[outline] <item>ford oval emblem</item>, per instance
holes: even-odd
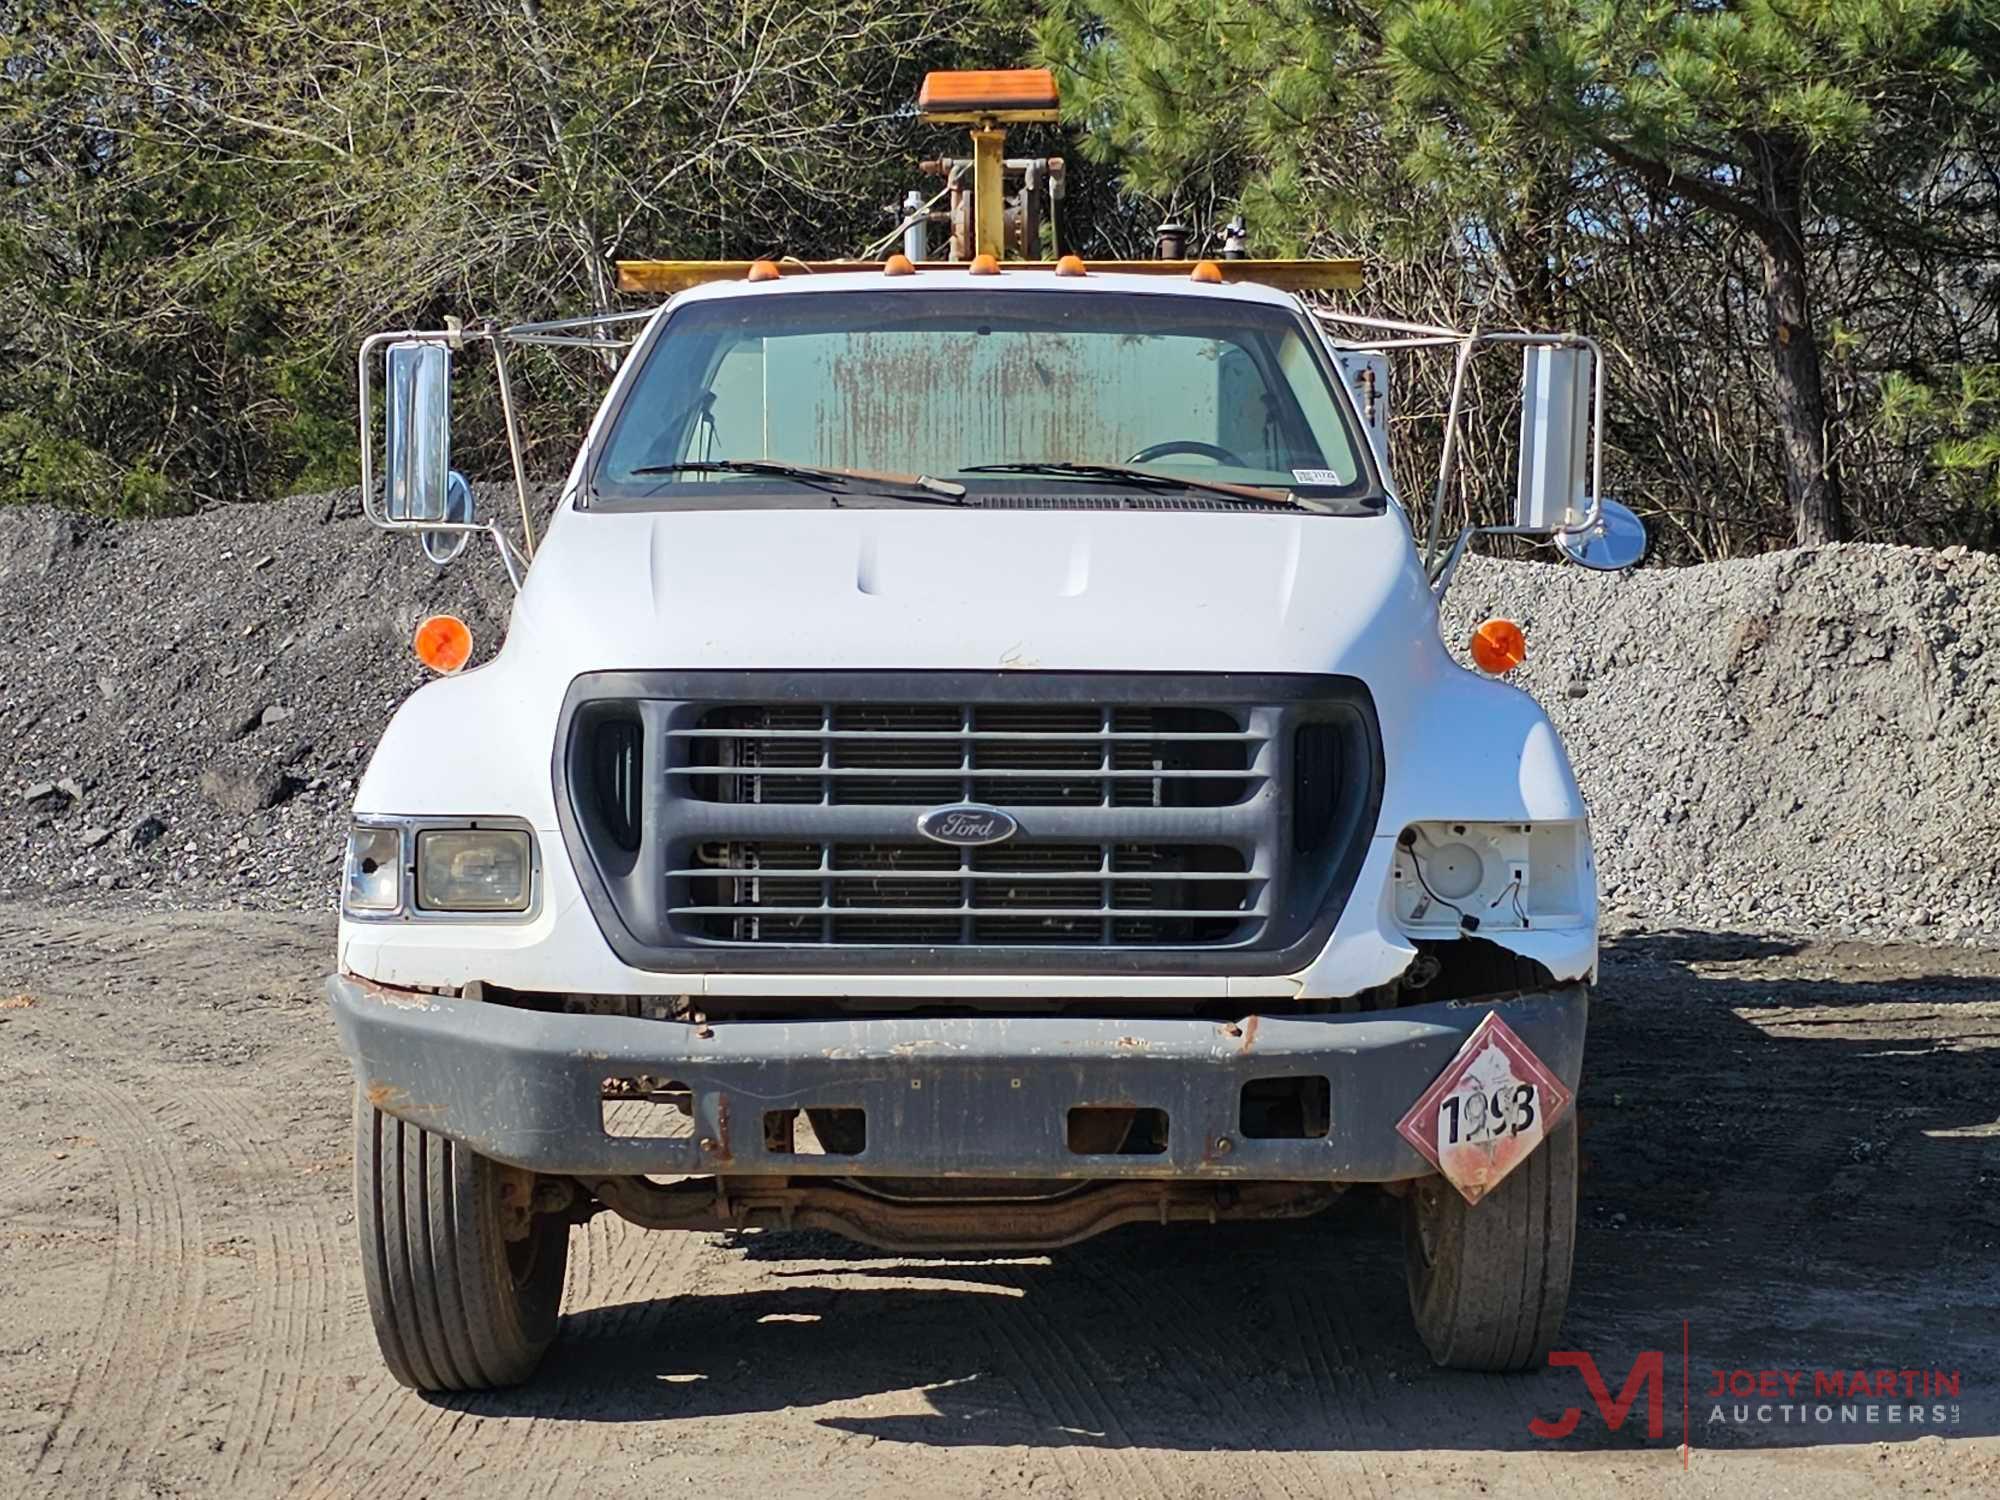
[[[962,847],[986,846],[1003,842],[1019,831],[1018,821],[1004,810],[981,804],[961,803],[928,809],[917,818],[917,828],[924,836],[941,843]]]

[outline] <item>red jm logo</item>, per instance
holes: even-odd
[[[1579,1370],[1589,1393],[1609,1431],[1621,1430],[1641,1389],[1649,1387],[1647,1411],[1647,1436],[1656,1440],[1664,1434],[1664,1358],[1662,1350],[1643,1351],[1633,1363],[1618,1398],[1614,1401],[1591,1353],[1581,1351],[1552,1351],[1547,1358],[1551,1368],[1571,1367]],[[1566,1438],[1576,1429],[1581,1416],[1580,1409],[1571,1406],[1555,1421],[1535,1417],[1528,1424],[1532,1435],[1551,1440]]]

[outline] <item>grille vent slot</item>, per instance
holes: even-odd
[[[692,728],[669,731],[686,749],[685,763],[671,771],[686,795],[706,801],[792,805],[928,807],[964,799],[1004,806],[1226,807],[1248,800],[1263,779],[1255,754],[1262,740],[1239,711],[1203,706],[873,704],[869,705],[733,705],[708,709]]]
[[[1136,844],[1019,844],[962,850],[935,843],[730,842],[700,845],[691,865],[669,872],[688,898],[670,909],[671,920],[710,941],[742,943],[931,945],[969,943],[1009,946],[1136,944],[1206,945],[1228,941],[1268,917],[1264,877],[1253,873],[1243,852],[1223,846]]]
[[[590,780],[607,837],[619,849],[631,854],[640,848],[643,823],[643,727],[636,717],[617,716],[601,719],[590,732]]]

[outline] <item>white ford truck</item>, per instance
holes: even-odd
[[[365,446],[373,361],[386,369],[387,480],[370,513],[442,555],[475,531],[492,535],[520,586],[505,644],[485,662],[423,686],[395,714],[356,794],[331,1004],[356,1080],[356,1200],[367,1291],[384,1359],[402,1382],[434,1391],[520,1382],[555,1336],[570,1228],[603,1209],[650,1228],[813,1227],[898,1250],[1057,1247],[1122,1224],[1307,1216],[1361,1184],[1402,1197],[1414,1317],[1439,1362],[1487,1370],[1538,1364],[1558,1329],[1570,1274],[1577,1160],[1574,1109],[1596,953],[1596,886],[1586,811],[1559,737],[1529,695],[1455,661],[1439,634],[1439,596],[1471,532],[1449,543],[1389,483],[1383,349],[1520,343],[1528,355],[1518,524],[1594,567],[1636,560],[1638,523],[1586,484],[1591,350],[1569,336],[1473,334],[1348,318],[1344,339],[1261,263],[1102,267],[892,262],[863,271],[723,267],[619,328],[635,332],[537,547],[477,517],[447,458],[452,353],[590,334],[548,325],[378,335],[362,349]],[[1496,671],[1519,659],[1519,632],[1490,621],[1473,652]],[[419,653],[452,670],[466,641],[443,620]]]

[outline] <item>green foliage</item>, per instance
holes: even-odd
[[[572,314],[620,304],[611,283],[612,258],[847,254],[880,233],[928,140],[908,107],[927,68],[1004,61],[1013,23],[968,1],[742,4],[695,0],[667,9],[637,1],[433,0],[387,8],[346,0],[263,0],[159,6],[144,0],[19,0],[0,24],[0,500],[40,499],[128,514],[354,482],[353,350],[376,327],[437,326],[446,315],[515,319]],[[558,467],[602,385],[603,369],[587,358],[567,367],[534,362],[519,375],[542,468]],[[494,404],[466,402],[455,446],[471,470],[504,466]]]
[[[1129,190],[1198,217],[1212,247],[1220,222],[1241,208],[1261,250],[1365,253],[1400,311],[1462,324],[1476,303],[1490,324],[1582,324],[1613,346],[1612,378],[1622,406],[1645,416],[1614,436],[1619,491],[1684,529],[1697,553],[1765,545],[1781,536],[1840,534],[1843,504],[1859,534],[1923,535],[1907,503],[1914,438],[1875,421],[1887,372],[1949,384],[1954,364],[1998,359],[1994,286],[2000,282],[2000,7],[1991,0],[1750,0],[1729,6],[1633,0],[1047,0],[1035,37],[1095,158],[1117,169]],[[1977,462],[1972,449],[1919,446],[1929,479]],[[1467,500],[1468,515],[1491,517],[1503,502],[1504,480]],[[1409,388],[1432,401],[1434,378]]]
[[[1669,551],[1703,556],[1775,544],[1797,533],[1780,494],[1808,469],[1836,478],[1859,536],[2000,539],[1992,463],[2000,350],[2000,0],[1748,0],[1728,7],[1657,0],[964,0],[642,4],[637,0],[428,0],[389,9],[352,0],[252,0],[160,6],[147,0],[14,0],[0,23],[0,497],[138,514],[353,482],[353,349],[366,332],[464,317],[552,317],[620,303],[608,282],[612,258],[848,254],[883,233],[919,159],[960,149],[960,134],[925,129],[908,107],[927,68],[1011,65],[1033,51],[1059,69],[1070,127],[1018,132],[1018,149],[1071,155],[1063,242],[1094,256],[1144,254],[1162,217],[1190,220],[1205,252],[1240,209],[1261,253],[1364,253],[1375,266],[1368,307],[1446,321],[1584,326],[1610,348],[1613,484],[1652,517]],[[603,384],[601,365],[526,358],[517,373],[535,469],[560,469]],[[1478,376],[1461,514],[1488,519],[1506,504],[1510,373],[1495,361]],[[454,447],[468,470],[498,474],[505,464],[489,369],[468,361]],[[1399,443],[1418,482],[1437,446],[1438,372],[1398,372]],[[1796,295],[1780,317],[1772,279],[1774,254],[1792,254]]]
[[[1881,420],[1895,434],[1926,442],[1937,471],[1969,501],[2000,512],[2000,364],[1962,366],[1956,372],[1956,382],[1948,386],[1929,385],[1894,373],[1883,380]]]

